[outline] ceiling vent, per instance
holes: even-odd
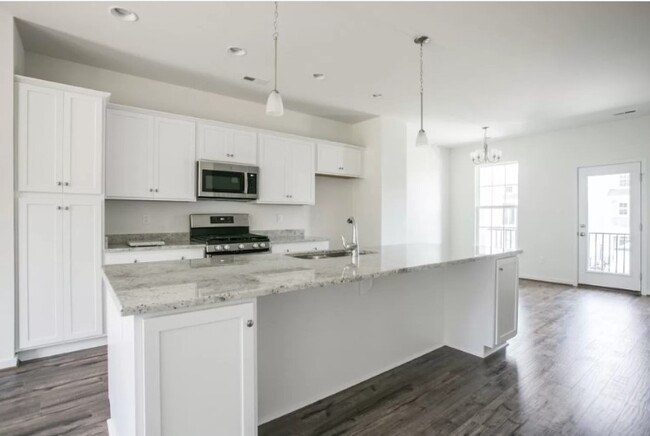
[[[243,75],[242,80],[260,85],[264,85],[269,83],[269,81],[264,79],[262,79],[250,76],[244,76]]]
[[[635,110],[627,110],[629,111],[618,112],[620,113],[615,113],[614,116],[616,116],[629,115],[638,112]]]

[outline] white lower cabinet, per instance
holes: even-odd
[[[141,250],[112,252],[108,251],[104,254],[104,265],[153,262],[162,261],[184,260],[204,258],[205,246],[200,246],[196,248],[172,249],[163,249]]]
[[[317,251],[329,250],[329,241],[311,241],[309,242],[302,242],[280,243],[271,243],[271,252],[275,254],[304,253],[304,252]]]
[[[19,314],[19,350],[28,349],[68,341],[99,336],[103,334],[101,272],[102,243],[101,245],[103,198],[98,196],[49,194],[24,194],[19,199],[19,234],[18,238],[19,282],[18,310]]]
[[[496,291],[495,344],[503,344],[508,340],[516,336],[518,323],[518,257],[509,257],[508,258],[498,259],[496,263],[497,268],[496,277]]]

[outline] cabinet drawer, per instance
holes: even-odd
[[[321,251],[329,249],[329,241],[313,241],[311,242],[278,243],[278,244],[272,243],[271,248],[271,252],[275,254],[281,254],[296,253],[314,251]]]
[[[105,252],[104,257],[104,265],[122,264],[148,262],[195,259],[204,258],[204,247],[199,248],[173,249],[139,250],[135,251],[119,252]]]

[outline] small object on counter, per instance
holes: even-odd
[[[165,242],[161,240],[157,240],[159,241],[128,241],[127,244],[130,247],[147,247],[160,246],[164,246]]]

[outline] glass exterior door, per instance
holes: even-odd
[[[640,177],[641,169],[639,163],[631,163],[583,168],[579,169],[579,227],[578,231],[579,249],[579,283],[639,291],[641,280],[641,249],[640,220],[641,216]]]

